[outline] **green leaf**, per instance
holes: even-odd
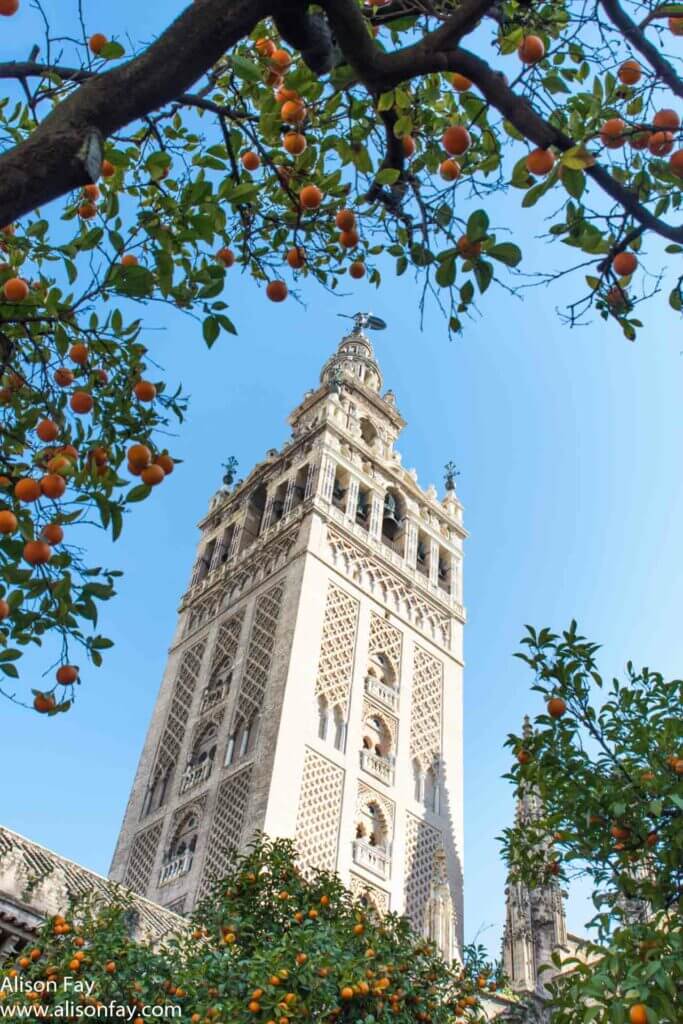
[[[255,83],[262,81],[262,75],[261,68],[255,63],[239,55],[230,55],[230,62],[240,78],[246,81]]]
[[[564,166],[562,171],[561,180],[564,187],[569,194],[574,198],[579,199],[583,193],[586,183],[585,175],[581,170],[577,170]]]
[[[385,168],[378,173],[375,179],[378,184],[383,185],[393,185],[400,179],[400,170],[393,168]]]
[[[127,503],[139,502],[147,498],[151,492],[151,486],[144,484],[140,484],[129,491],[126,498]]]
[[[522,257],[522,253],[519,247],[512,243],[500,243],[486,250],[486,255],[499,261],[508,266],[517,266]]]
[[[380,96],[377,105],[378,112],[382,112],[387,111],[393,108],[395,100],[394,90],[380,94]]]
[[[220,325],[215,316],[207,316],[203,322],[203,337],[208,347],[212,346],[219,336],[220,332]]]
[[[489,286],[493,277],[493,266],[489,263],[479,258],[474,265],[474,273],[480,293],[484,293]]]
[[[456,272],[456,258],[452,255],[441,261],[435,276],[437,284],[442,287],[448,287],[452,286],[455,280]]]
[[[466,234],[468,239],[473,242],[484,240],[487,235],[489,224],[489,218],[485,211],[480,209],[473,212],[468,219],[467,223]]]

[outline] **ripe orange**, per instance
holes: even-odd
[[[683,177],[683,148],[673,153],[670,157],[669,162],[669,166],[673,174],[679,177]]]
[[[532,174],[539,176],[543,176],[549,173],[552,169],[555,163],[555,155],[551,149],[545,149],[539,148],[532,151],[526,158],[526,166],[528,171]]]
[[[77,390],[72,395],[69,403],[72,410],[75,414],[83,415],[91,412],[94,406],[94,401],[92,397],[88,392]]]
[[[115,168],[113,164],[108,160],[104,159],[101,166],[101,173],[102,177],[107,178],[113,176],[115,173]]]
[[[299,93],[294,89],[288,88],[283,85],[276,90],[275,95],[276,100],[281,104],[287,101],[295,101],[300,99]]]
[[[630,1007],[629,1012],[629,1020],[630,1024],[648,1024],[647,1009],[646,1004],[639,1003]]]
[[[157,393],[157,389],[153,383],[145,380],[140,380],[135,385],[134,392],[139,401],[144,402],[149,402],[153,401]]]
[[[456,180],[460,175],[461,171],[460,164],[454,160],[449,158],[443,161],[442,161],[439,167],[439,173],[442,179],[449,182]]]
[[[454,89],[459,92],[463,92],[469,90],[473,83],[465,76],[456,72],[452,74],[451,83]]]
[[[611,149],[619,148],[624,145],[626,128],[625,122],[619,118],[611,118],[604,122],[600,130],[600,139],[604,146]]]
[[[16,531],[18,525],[18,521],[14,513],[9,510],[0,510],[0,534],[10,534]]]
[[[82,203],[77,210],[78,215],[81,219],[86,220],[92,219],[96,216],[97,210],[95,206],[91,203]]]
[[[654,126],[661,129],[665,129],[671,131],[676,131],[680,125],[680,119],[677,113],[673,109],[665,108],[656,112],[653,121]]]
[[[4,621],[10,614],[11,610],[9,605],[7,601],[3,599],[0,599],[0,621]]]
[[[413,156],[416,150],[416,144],[414,138],[410,135],[404,135],[402,138],[402,145],[403,153],[406,158],[409,158]]]
[[[545,47],[543,42],[538,36],[530,35],[524,38],[520,44],[517,51],[519,57],[522,62],[526,64],[533,64],[542,60],[545,54]]]
[[[651,135],[645,126],[641,125],[636,127],[636,130],[629,134],[628,142],[631,147],[636,150],[643,150],[647,148]]]
[[[216,261],[223,264],[227,269],[235,264],[235,254],[229,247],[224,247],[219,249],[215,255]]]
[[[43,442],[50,442],[56,440],[59,435],[59,428],[57,424],[50,420],[46,419],[39,422],[36,428],[36,434]]]
[[[105,965],[104,969],[106,973],[111,974],[115,973],[116,969],[116,963],[113,961],[108,961]]]
[[[175,464],[173,459],[169,454],[164,452],[158,455],[154,459],[154,463],[162,468],[166,476],[169,475],[173,472]]]
[[[47,468],[50,473],[60,473],[65,475],[69,473],[73,470],[73,462],[64,454],[58,454],[49,460],[47,464]]]
[[[348,231],[342,231],[339,237],[339,243],[345,248],[353,248],[359,243],[359,234],[355,228]]]
[[[248,1009],[250,1012],[255,1014],[260,1012],[261,1006],[258,1000],[250,1000],[248,1004]]]
[[[648,142],[648,149],[652,155],[661,157],[667,155],[672,151],[674,144],[674,137],[671,131],[658,131],[651,135]]]
[[[286,256],[286,260],[289,266],[293,269],[301,269],[305,263],[305,252],[303,248],[299,246],[288,249]]]
[[[57,385],[61,387],[68,387],[74,382],[74,375],[72,371],[65,367],[59,367],[54,374],[54,379]]]
[[[517,756],[518,761],[521,765],[525,765],[529,763],[533,759],[531,754],[528,750],[522,749],[518,751]]]
[[[443,147],[449,155],[462,155],[471,147],[471,137],[468,131],[463,126],[457,125],[448,127],[443,135],[442,140]]]
[[[22,478],[15,484],[14,491],[15,497],[20,501],[27,503],[37,501],[41,493],[40,483],[36,480],[32,478]]]
[[[354,996],[354,991],[352,987],[348,986],[341,987],[340,994],[341,998],[346,1001],[351,1000]]]
[[[17,303],[25,300],[29,293],[29,286],[23,279],[16,277],[7,280],[3,286],[3,291],[5,299],[9,302]]]
[[[136,466],[129,461],[127,463],[127,470],[133,475],[140,476],[143,468]]]
[[[95,184],[86,184],[83,188],[83,193],[86,198],[92,202],[93,202],[100,198],[101,193],[99,187]]]
[[[349,273],[352,278],[357,280],[362,278],[365,276],[366,270],[364,263],[358,260],[351,263],[349,269]]]
[[[629,838],[631,833],[629,829],[614,822],[610,828],[610,832],[613,837],[620,840],[625,840]]]
[[[121,266],[128,267],[137,266],[139,263],[138,257],[131,253],[127,253],[122,256],[121,261]]]
[[[286,300],[288,293],[288,289],[286,283],[280,280],[274,280],[269,282],[266,288],[266,294],[269,299],[274,302],[280,302]]]
[[[637,257],[631,252],[624,251],[615,255],[612,263],[612,267],[615,273],[619,276],[628,276],[634,272],[638,263]]]
[[[63,540],[64,534],[63,528],[59,524],[53,523],[51,524],[47,524],[42,528],[41,537],[43,539],[51,545],[59,544]]]
[[[299,192],[299,200],[302,208],[310,210],[317,209],[321,204],[323,197],[321,190],[316,185],[306,185]]]
[[[556,718],[562,717],[565,713],[567,709],[566,701],[559,697],[553,697],[548,702],[547,707],[548,713],[551,717]]]
[[[33,705],[35,710],[40,713],[47,713],[53,710],[56,706],[56,702],[53,696],[49,694],[37,693],[34,699]]]
[[[472,242],[465,234],[458,239],[457,245],[458,251],[463,258],[472,260],[478,258],[482,249],[482,244],[480,241]]]
[[[650,847],[654,847],[658,843],[659,837],[657,831],[653,831],[647,834],[646,840],[646,844]]]
[[[256,40],[255,47],[257,51],[261,56],[270,57],[276,49],[276,45],[271,39],[265,38],[260,38]]]
[[[358,936],[363,934],[365,929],[363,923],[357,923],[353,928],[354,935]]]
[[[149,465],[152,459],[152,454],[149,448],[142,444],[134,444],[128,449],[127,456],[129,463],[136,468],[142,469]]]
[[[288,68],[292,61],[291,55],[285,49],[275,49],[270,56],[270,64],[272,69],[278,73],[282,73]]]
[[[42,492],[45,496],[52,499],[56,499],[62,496],[66,489],[66,482],[61,475],[51,473],[41,477],[40,485]]]
[[[637,83],[642,76],[642,69],[639,63],[635,60],[630,59],[622,63],[618,71],[618,78],[623,84],[632,85]]]
[[[281,107],[281,116],[284,122],[299,124],[306,120],[307,112],[304,103],[300,100],[286,100]]]
[[[303,153],[308,145],[305,137],[302,133],[291,131],[285,134],[283,140],[283,146],[288,153],[295,156]]]
[[[107,43],[108,41],[107,37],[101,33],[94,33],[89,40],[89,48],[93,54],[98,55]]]
[[[249,150],[242,154],[241,159],[241,163],[246,170],[251,172],[257,170],[260,165],[260,158],[256,152]]]
[[[28,542],[24,545],[23,552],[23,557],[30,565],[41,565],[46,563],[51,559],[52,551],[49,544],[41,540],[33,540]]]
[[[73,665],[66,664],[59,667],[56,673],[57,682],[63,685],[71,685],[77,681],[79,674],[78,668]]]
[[[668,27],[671,33],[677,36],[683,36],[683,16],[672,16],[668,18]]]
[[[335,221],[336,227],[343,232],[350,232],[355,226],[355,215],[353,211],[349,209],[342,209],[336,214]]]
[[[84,365],[87,361],[89,352],[88,346],[83,343],[76,343],[69,348],[69,356],[72,361],[80,365]]]
[[[16,13],[19,8],[19,0],[0,0],[0,15],[5,16],[10,16]]]
[[[154,463],[142,469],[141,474],[141,478],[144,483],[149,486],[156,486],[164,480],[165,476],[164,469],[159,465]]]

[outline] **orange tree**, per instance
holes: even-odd
[[[39,1013],[72,1019],[84,1015],[86,1005],[129,1008],[127,1019],[140,1024],[161,1007],[177,1007],[182,1020],[197,1024],[288,1024],[301,1021],[349,1021],[442,1024],[456,1020],[471,1021],[480,1018],[480,994],[489,988],[488,977],[465,968],[447,966],[428,942],[411,931],[407,921],[390,914],[380,920],[341,886],[336,876],[320,872],[299,873],[290,842],[259,840],[245,855],[236,859],[230,872],[200,904],[186,929],[174,937],[166,937],[160,949],[131,938],[131,904],[121,897],[105,907],[92,900],[48,921],[33,948],[26,948],[16,961],[6,965],[0,991],[5,993],[0,1009],[8,1017],[14,1007],[33,1005]],[[35,982],[53,981],[52,991],[36,992]]]
[[[683,152],[680,126],[682,3],[597,1],[594,6],[563,0],[534,5],[525,0],[393,0],[365,6],[356,0],[194,0],[151,45],[129,53],[75,0],[59,7],[66,24],[49,25],[28,59],[0,63],[6,94],[0,105],[0,667],[6,695],[26,703],[23,689],[11,691],[22,649],[49,634],[62,642],[46,692],[34,692],[36,710],[51,713],[71,707],[82,657],[98,664],[109,641],[96,630],[97,604],[114,594],[114,574],[90,565],[73,524],[95,521],[118,536],[128,504],[147,497],[175,466],[162,440],[185,406],[176,389],[163,383],[142,334],[141,307],[161,301],[200,319],[206,344],[235,329],[223,294],[226,278],[242,271],[263,285],[267,298],[279,302],[315,281],[332,291],[365,276],[379,286],[382,274],[414,272],[458,332],[475,300],[494,284],[514,290],[548,276],[549,257],[523,259],[518,229],[512,236],[506,190],[530,211],[531,232],[541,210],[562,274],[576,270],[578,291],[565,316],[574,324],[593,310],[633,338],[641,322],[633,311],[665,282],[673,309],[681,311],[681,271],[661,268],[662,246],[677,256],[683,239],[679,218]],[[7,37],[25,14],[29,0],[0,0],[0,23]]]
[[[510,736],[508,743],[516,753],[517,765],[511,776],[519,787],[536,792],[543,806],[537,822],[508,830],[503,840],[513,873],[533,885],[554,876],[588,875],[594,886],[594,936],[586,948],[590,961],[566,959],[570,972],[550,985],[556,1024],[625,1024],[672,1024],[683,1019],[683,755],[682,681],[668,681],[646,667],[637,672],[629,662],[626,682],[615,679],[606,687],[596,668],[596,646],[579,635],[574,624],[560,636],[529,628],[525,652],[519,655],[535,671],[535,689],[546,703],[546,712],[536,718],[537,729],[525,736]]]

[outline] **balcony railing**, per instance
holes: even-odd
[[[394,779],[394,764],[392,759],[375,754],[372,750],[364,749],[360,751],[360,762],[363,769],[387,785],[393,785]]]
[[[389,879],[391,864],[390,858],[386,851],[378,847],[369,845],[368,843],[362,840],[354,840],[353,847],[353,859],[354,863],[375,874],[382,879]]]
[[[224,684],[219,685],[205,687],[202,693],[200,709],[200,714],[217,704],[223,699],[229,688]]]
[[[394,711],[398,710],[399,700],[399,695],[393,688],[380,682],[372,676],[369,675],[365,677],[365,690],[368,695],[375,697]]]
[[[180,790],[181,794],[198,785],[210,776],[213,765],[213,761],[210,757],[203,762],[195,766],[189,766],[186,770],[181,781]]]
[[[186,852],[163,865],[160,874],[159,885],[167,884],[188,873],[191,869],[193,861],[193,854],[189,851]]]

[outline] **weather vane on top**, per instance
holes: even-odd
[[[337,316],[354,320],[354,333],[361,333],[364,328],[368,328],[372,330],[384,330],[387,326],[386,322],[382,319],[370,313],[364,313],[360,312],[353,315],[341,314]]]
[[[457,469],[456,465],[452,460],[444,465],[444,477],[446,490],[450,492],[455,491],[455,478],[461,474]]]

